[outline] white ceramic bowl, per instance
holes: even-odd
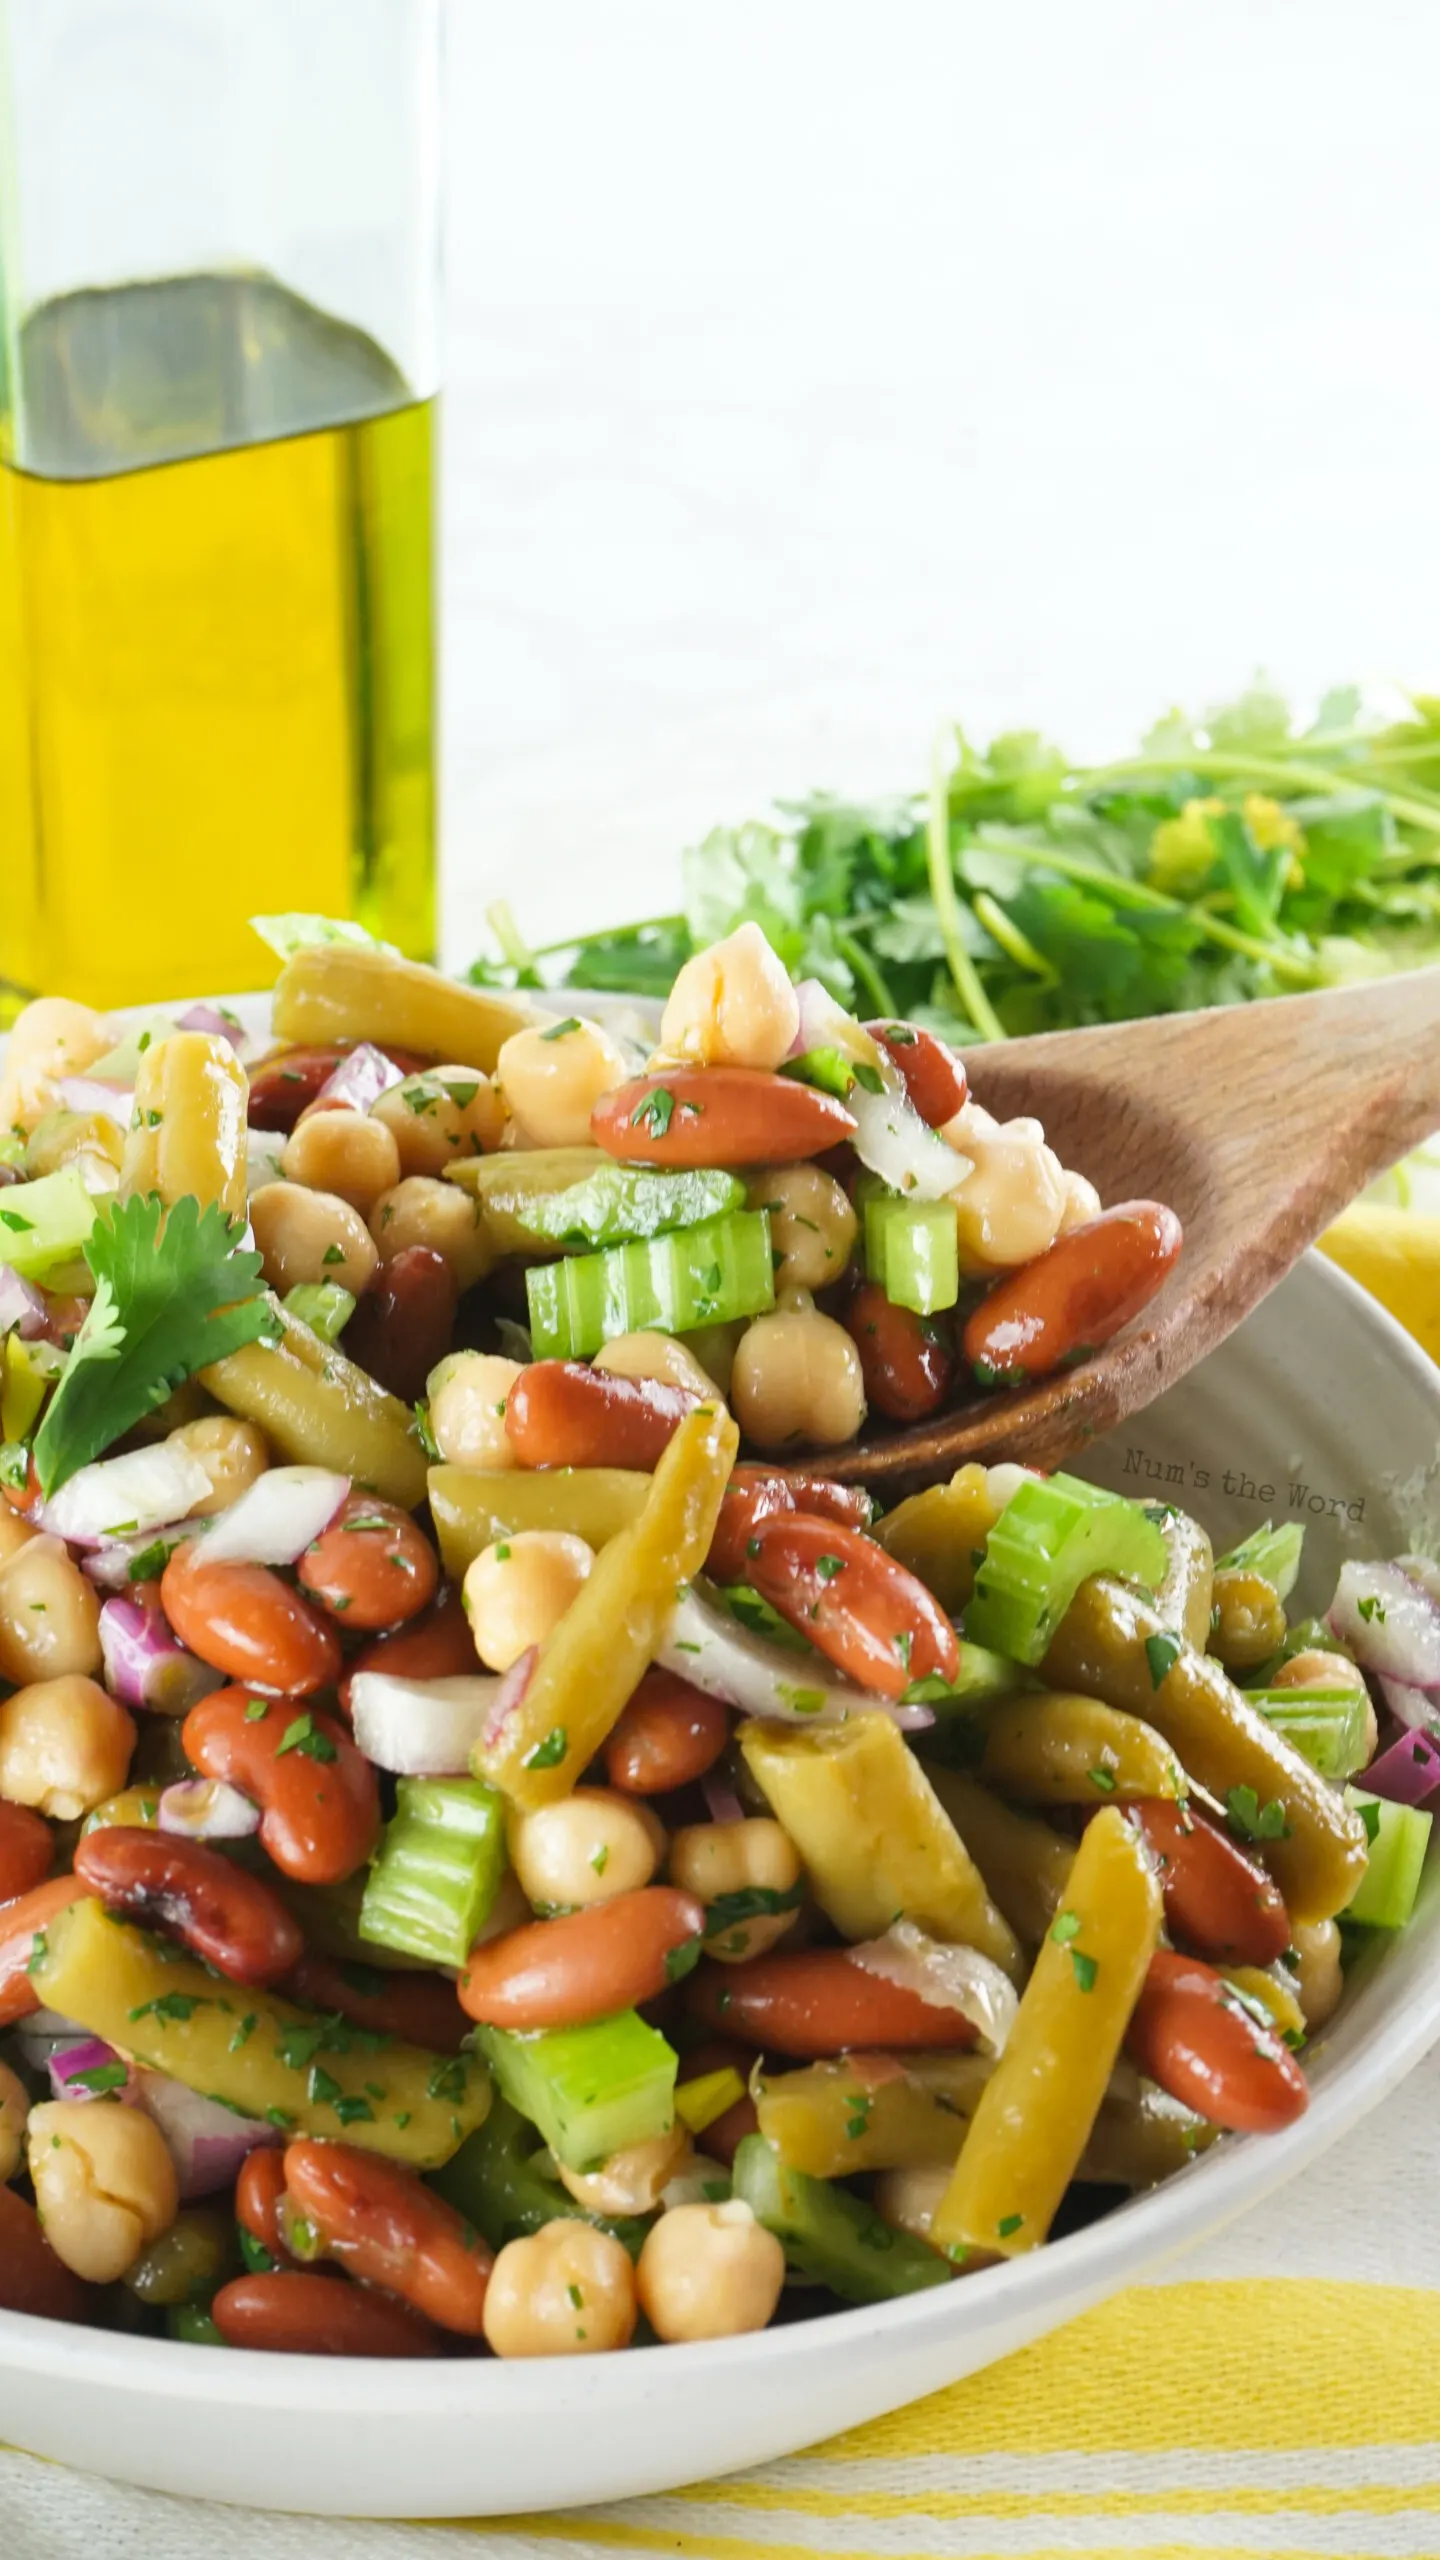
[[[845,2311],[753,2338],[584,2360],[376,2364],[237,2354],[113,2336],[0,2313],[0,2439],[70,2464],[169,2491],[311,2512],[414,2517],[534,2511],[658,2490],[772,2459],[960,2378],[1030,2342],[1261,2201],[1381,2101],[1440,2035],[1440,1871],[1433,1863],[1412,1928],[1365,1966],[1314,2057],[1309,2112],[1282,2136],[1227,2140],[1164,2187],[1027,2259],[881,2309]],[[1385,1555],[1433,1535],[1440,1515],[1440,1373],[1359,1289],[1312,1256],[1205,1367],[1091,1456],[1090,1473],[1129,1492],[1149,1489],[1194,1506],[1221,1544],[1298,1499],[1309,1528],[1301,1604],[1323,1604],[1344,1552]]]

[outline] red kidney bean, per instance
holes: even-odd
[[[375,1773],[337,1720],[294,1699],[273,1700],[233,1686],[212,1693],[191,1710],[182,1729],[182,1749],[198,1771],[235,1786],[262,1807],[259,1841],[282,1872],[305,1884],[341,1883],[367,1861],[380,1834],[380,1806]]]
[[[94,2323],[102,2297],[99,2290],[79,2280],[57,2257],[44,2236],[37,2211],[10,2186],[0,2184],[0,2310],[71,2322]]]
[[[347,1042],[316,1046],[299,1044],[279,1050],[253,1067],[249,1074],[248,1123],[253,1129],[289,1133],[351,1048],[358,1044]],[[431,1061],[397,1049],[384,1052],[405,1076],[418,1072]]]
[[[74,1874],[46,1880],[0,1908],[0,2029],[12,2024],[43,2006],[28,1973],[37,1938],[64,1908],[89,1894],[89,1888]]]
[[[798,1514],[760,1522],[750,1544],[746,1578],[771,1604],[861,1686],[897,1699],[913,1681],[935,1674],[953,1682],[960,1666],[955,1631],[927,1587],[867,1536],[834,1523]]]
[[[818,1948],[761,1956],[739,1965],[702,1964],[689,1988],[690,2013],[711,2029],[794,2059],[830,2058],[852,2048],[911,2049],[969,2049],[977,2039],[972,2023],[955,2009],[929,2006],[916,1992],[865,1971],[844,1948]]]
[[[232,1980],[257,1986],[275,1984],[295,1966],[303,1951],[302,1929],[268,1885],[204,1843],[141,1827],[108,1826],[82,1836],[73,1855],[75,1872],[111,1909],[187,1946],[199,1958]]]
[[[413,1244],[380,1266],[344,1329],[344,1352],[391,1393],[408,1403],[422,1396],[428,1374],[449,1349],[459,1295],[454,1275],[444,1256],[430,1248]]]
[[[297,1562],[297,1579],[307,1595],[345,1627],[368,1632],[396,1626],[416,1616],[432,1600],[439,1583],[439,1565],[434,1549],[408,1514],[395,1505],[361,1493],[351,1493],[339,1517],[304,1552]]]
[[[1267,1871],[1198,1810],[1167,1799],[1138,1799],[1123,1810],[1140,1829],[1158,1863],[1167,1927],[1173,1939],[1213,1963],[1264,1967],[1274,1962],[1290,1944],[1291,1928],[1284,1901]]]
[[[553,1920],[531,1922],[473,1951],[459,1982],[459,1998],[468,2015],[478,2022],[519,2031],[581,2024],[657,1998],[697,1954],[705,1925],[704,1908],[694,1897],[666,1886],[647,1886]]]
[[[1164,1204],[1141,1200],[1118,1205],[1058,1238],[1049,1249],[996,1285],[966,1321],[963,1352],[983,1385],[1008,1385],[1041,1378],[1101,1347],[1133,1319],[1157,1292],[1180,1255],[1184,1235],[1178,1217]]]
[[[207,1562],[200,1541],[185,1541],[172,1552],[159,1585],[165,1614],[181,1642],[202,1660],[234,1680],[289,1697],[301,1697],[334,1682],[341,1668],[341,1648],[335,1628],[270,1568],[254,1563]]]
[[[931,1127],[941,1127],[966,1101],[969,1084],[962,1059],[933,1032],[905,1021],[872,1020],[864,1027],[884,1050],[902,1076],[911,1105]]]
[[[227,2345],[269,2352],[380,2357],[436,2356],[442,2350],[441,2335],[400,2300],[310,2270],[239,2276],[218,2290],[211,2304],[211,2315]]]
[[[747,1543],[758,1520],[800,1510],[863,1531],[868,1529],[874,1510],[864,1488],[841,1485],[821,1476],[788,1469],[785,1473],[744,1461],[733,1470],[721,1507],[705,1570],[717,1580],[731,1583],[747,1579]]]
[[[797,1508],[810,1515],[824,1518],[861,1532],[868,1530],[875,1516],[876,1506],[863,1486],[841,1484],[825,1477],[794,1469],[786,1469],[785,1479],[795,1496]]]
[[[293,2249],[301,2238],[292,2215],[304,2217],[304,2255],[324,2254],[361,2281],[383,2287],[444,2330],[473,2336],[482,2334],[484,2300],[494,2254],[458,2213],[405,2166],[343,2143],[301,2139],[288,2145],[284,2159],[286,2199],[280,2221]]]
[[[729,1735],[729,1714],[723,1703],[700,1692],[680,1676],[656,1667],[646,1673],[607,1739],[603,1758],[610,1785],[633,1796],[667,1794],[698,1779],[720,1758]]]
[[[890,1301],[880,1283],[866,1282],[855,1292],[842,1318],[859,1352],[867,1402],[887,1418],[907,1422],[925,1419],[940,1408],[949,1392],[955,1368],[954,1353],[944,1331],[936,1323]]]
[[[424,1680],[478,1673],[480,1667],[458,1586],[442,1586],[429,1608],[400,1629],[367,1646],[350,1660],[339,1686],[338,1698],[347,1715],[351,1709],[351,1685],[360,1672],[383,1671],[397,1678]]]
[[[453,1981],[432,1972],[374,1972],[367,1966],[307,1952],[295,1967],[285,1987],[287,1998],[322,2012],[337,2013],[355,2025],[449,2056],[457,2053],[472,2024],[460,2006]]]
[[[0,1905],[29,1891],[49,1874],[55,1846],[49,1825],[43,1817],[28,1808],[0,1799]]]
[[[245,2158],[237,2179],[234,2198],[235,2216],[242,2230],[268,2251],[280,2266],[292,2264],[280,2227],[280,2209],[286,2186],[282,2154],[277,2149],[254,2149]]]
[[[1275,2132],[1299,2117],[1308,2105],[1308,2084],[1298,2062],[1271,2026],[1264,2024],[1216,1970],[1198,1959],[1160,1949],[1154,1955],[1125,2039],[1127,2053],[1138,2069],[1204,2119],[1227,2130]]]
[[[695,1391],[649,1380],[629,1378],[573,1362],[542,1360],[526,1366],[508,1392],[505,1415],[505,1432],[524,1467],[606,1466],[648,1471],[654,1468],[681,1421],[705,1400]]]
[[[855,1135],[855,1119],[834,1097],[785,1077],[745,1067],[664,1070],[635,1078],[603,1097],[591,1114],[591,1133],[597,1145],[619,1160],[675,1167],[731,1167],[800,1161]]]

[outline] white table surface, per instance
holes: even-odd
[[[1440,377],[1435,279],[1440,11],[1431,0],[775,0],[453,0],[446,90],[450,139],[445,547],[446,956],[468,958],[488,899],[505,890],[536,936],[670,904],[678,848],[714,823],[813,785],[889,790],[919,775],[936,720],[1045,723],[1082,747],[1124,742],[1170,699],[1206,702],[1263,666],[1301,690],[1353,675],[1435,681],[1440,662]]]

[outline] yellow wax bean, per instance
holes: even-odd
[[[1063,1900],[1076,1844],[1035,1816],[1018,1812],[969,1775],[925,1762],[926,1775],[979,1869],[989,1894],[1024,1944],[1039,1945]]]
[[[443,2164],[488,2114],[492,2089],[485,2065],[471,2054],[449,2059],[397,2040],[377,2044],[374,2036],[305,2011],[271,1993],[225,1981],[199,1963],[131,1926],[114,1922],[96,1899],[83,1899],[49,1921],[30,1963],[40,1999],[142,2063],[252,2116],[271,2115],[285,2130],[337,2139],[425,2169]]]
[[[687,1413],[660,1459],[640,1516],[607,1545],[540,1653],[526,1689],[495,1742],[481,1745],[472,1759],[475,1773],[499,1787],[522,1810],[531,1810],[568,1794],[605,1740],[659,1648],[679,1590],[704,1564],[738,1447],[738,1431],[724,1407],[706,1405]]]
[[[272,1017],[276,1036],[290,1043],[319,1044],[351,1040],[404,1049],[490,1073],[507,1038],[533,1021],[532,1011],[500,995],[461,985],[428,966],[362,947],[336,944],[303,946],[286,962],[274,991]]]
[[[787,2165],[815,2177],[832,2178],[889,2168],[948,2165],[955,2160],[982,2091],[994,2068],[993,2058],[970,2054],[925,2056],[907,2054],[903,2071],[881,2081],[849,2058],[817,2063],[763,2085],[757,2099],[758,2128]]]
[[[960,1468],[948,1483],[931,1487],[905,1500],[877,1523],[871,1533],[886,1551],[911,1571],[934,1593],[948,1614],[958,1615],[973,1594],[975,1557],[999,1517],[1002,1504],[990,1494],[986,1467],[972,1462]]]
[[[817,1901],[844,1937],[854,1942],[880,1937],[901,1913],[935,1938],[976,1947],[1019,1982],[1025,1963],[1015,1935],[987,1893],[981,1875],[922,1768],[891,1719],[879,1710],[862,1710],[841,1724],[812,1731],[753,1721],[740,1728],[739,1741],[746,1765],[800,1855]]]
[[[988,1714],[979,1774],[988,1786],[1028,1803],[1090,1805],[1109,1798],[1182,1797],[1187,1791],[1185,1775],[1169,1745],[1146,1723],[1090,1697],[1060,1692],[1024,1693]]]
[[[195,1196],[203,1205],[218,1204],[230,1217],[245,1219],[248,1079],[228,1043],[198,1032],[177,1032],[153,1043],[138,1063],[131,1125],[125,1141],[121,1166],[121,1189],[124,1197],[158,1195],[168,1207],[184,1196]]]
[[[640,1516],[650,1491],[651,1477],[638,1471],[603,1468],[484,1470],[443,1463],[430,1469],[428,1481],[430,1507],[447,1576],[459,1580],[475,1557],[497,1540],[532,1529],[565,1531],[581,1537],[597,1552]]]
[[[1209,1634],[1214,1576],[1213,1548],[1207,1532],[1187,1514],[1173,1509],[1159,1523],[1167,1552],[1167,1570],[1154,1596],[1154,1606],[1164,1625],[1174,1630],[1198,1651],[1204,1651]]]
[[[1161,1888],[1138,1832],[1115,1807],[1106,1807],[1088,1824],[1077,1852],[1064,1907],[1040,1949],[1004,2051],[979,2102],[953,2177],[934,2217],[931,2242],[949,2253],[1013,2256],[1041,2246],[1091,2134],[1161,1928]]]
[[[425,1497],[426,1462],[410,1410],[335,1347],[324,1345],[310,1329],[276,1305],[284,1333],[279,1343],[251,1343],[200,1373],[203,1384],[228,1410],[261,1426],[279,1460],[323,1466],[351,1476],[360,1485],[409,1510]]]
[[[1364,1826],[1342,1798],[1246,1700],[1217,1662],[1184,1645],[1157,1682],[1153,1672],[1162,1655],[1154,1640],[1169,1634],[1154,1604],[1118,1581],[1099,1575],[1083,1583],[1040,1666],[1042,1679],[1056,1688],[1082,1691],[1147,1720],[1176,1750],[1190,1776],[1222,1803],[1235,1787],[1253,1788],[1260,1806],[1280,1801],[1288,1828],[1284,1836],[1262,1842],[1259,1852],[1280,1888],[1293,1919],[1306,1923],[1331,1917],[1349,1903],[1366,1869]]]

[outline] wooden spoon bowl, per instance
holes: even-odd
[[[1033,1114],[1064,1163],[1088,1175],[1107,1206],[1132,1198],[1162,1199],[1180,1215],[1186,1246],[1167,1283],[1138,1319],[1091,1357],[1036,1384],[991,1394],[920,1424],[876,1434],[823,1461],[834,1479],[882,1484],[892,1500],[907,1486],[945,1477],[965,1461],[1010,1459],[1051,1467],[1160,1394],[1230,1333],[1354,1196],[1440,1124],[1440,967],[1356,987],[1058,1034],[979,1049],[966,1057],[975,1098],[1000,1118]]]

